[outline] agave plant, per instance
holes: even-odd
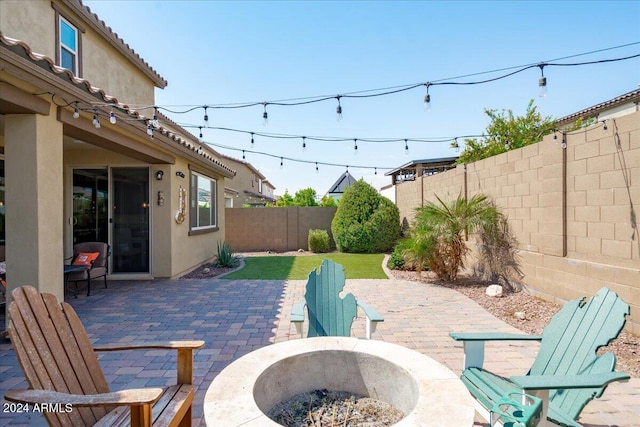
[[[412,232],[415,247],[408,251],[409,256],[419,259],[428,264],[431,271],[435,272],[441,280],[455,281],[460,269],[464,267],[464,259],[469,250],[465,242],[466,235],[495,224],[502,215],[486,195],[478,194],[469,199],[459,196],[453,200],[444,202],[440,197],[436,196],[436,202],[429,202],[424,206],[416,209],[416,215]]]
[[[230,268],[235,267],[239,264],[239,260],[234,254],[234,252],[230,244],[226,242],[222,243],[218,242],[217,247],[217,255],[214,264],[217,267],[226,268]]]

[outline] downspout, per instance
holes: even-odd
[[[561,217],[562,224],[562,257],[567,257],[567,149],[567,135],[564,130],[562,133],[562,185],[562,214],[561,212],[562,218]]]

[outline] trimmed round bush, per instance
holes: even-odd
[[[308,245],[309,251],[316,253],[324,253],[329,252],[329,238],[327,230],[317,229],[310,229],[308,235]]]
[[[345,190],[335,215],[332,221],[332,231],[334,240],[339,251],[350,253],[377,253],[390,251],[393,247],[400,235],[400,222],[398,209],[390,200],[382,196],[370,185],[361,179]]]

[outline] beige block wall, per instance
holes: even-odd
[[[552,301],[561,302],[584,295],[593,295],[602,285],[613,289],[632,307],[628,328],[640,334],[640,238],[637,221],[640,198],[640,112],[607,121],[608,130],[604,133],[601,124],[567,135],[567,150],[561,148],[561,134],[556,141],[550,134],[542,142],[467,165],[466,183],[468,197],[480,192],[490,196],[508,217],[510,225],[518,240],[524,276],[522,281],[532,293]],[[453,170],[397,186],[397,202],[401,215],[407,216],[423,201],[435,200],[434,195],[454,197],[464,192],[464,165]],[[471,258],[468,263],[471,268],[474,262]]]
[[[308,250],[308,229],[326,229],[332,241],[331,222],[337,208],[321,207],[287,207],[285,208],[225,208],[226,224],[226,241],[230,243],[235,251],[286,251],[302,249]]]

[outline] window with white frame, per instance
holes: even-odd
[[[78,57],[79,45],[78,32],[77,28],[60,15],[59,20],[59,54],[60,66],[61,66],[72,71],[74,75],[78,75]]]
[[[216,212],[217,208],[216,204],[217,184],[216,180],[198,172],[191,171],[190,182],[190,227],[192,231],[217,229],[217,217]]]

